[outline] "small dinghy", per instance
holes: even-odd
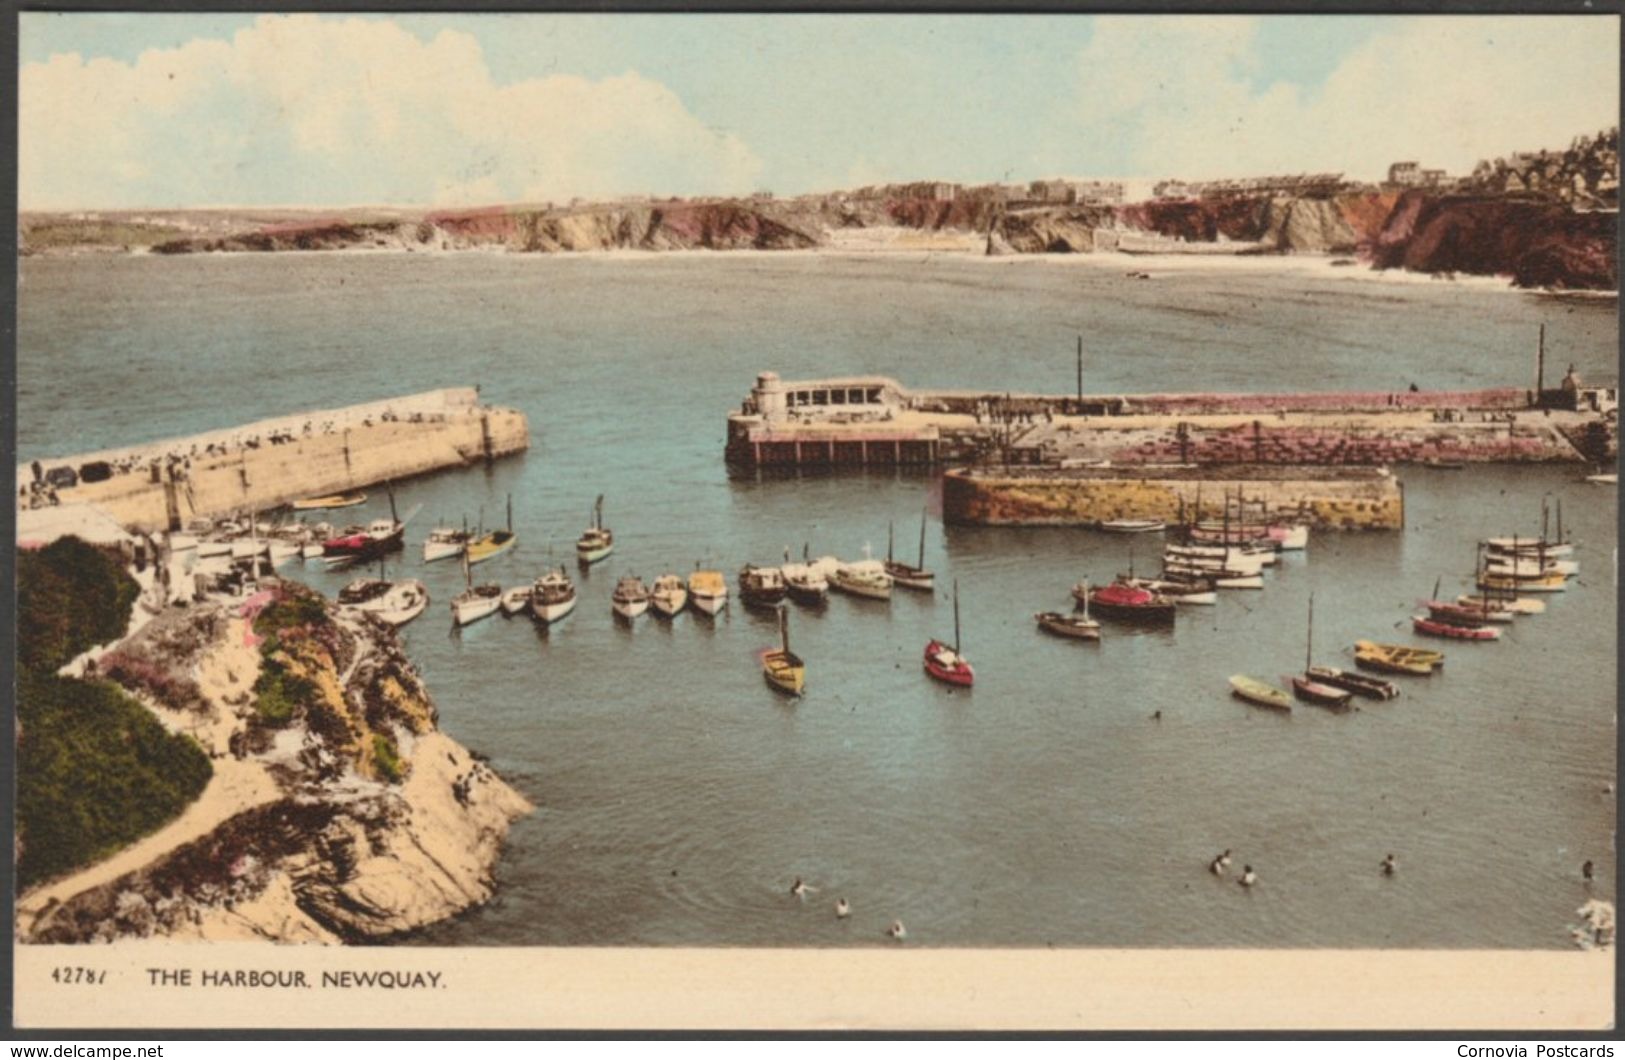
[[[1281,689],[1246,675],[1234,675],[1229,678],[1229,684],[1233,695],[1248,702],[1268,708],[1291,711],[1291,700],[1287,693]]]

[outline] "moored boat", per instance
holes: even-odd
[[[502,587],[494,582],[478,585],[470,585],[452,600],[451,607],[456,625],[463,626],[495,613],[501,607]]]
[[[1175,604],[1170,598],[1133,585],[1117,582],[1097,588],[1084,590],[1091,610],[1105,617],[1128,621],[1149,622],[1171,622],[1175,615]]]
[[[1304,676],[1318,683],[1336,687],[1366,698],[1384,700],[1396,698],[1399,693],[1398,687],[1390,682],[1355,672],[1327,666],[1309,666]]]
[[[776,607],[785,600],[788,590],[782,571],[776,567],[762,567],[746,563],[739,575],[739,590],[742,603],[747,607],[764,608]]]
[[[1161,532],[1167,529],[1166,521],[1148,518],[1140,519],[1126,518],[1103,521],[1098,524],[1098,529],[1112,533],[1146,533]]]
[[[649,592],[640,578],[636,576],[623,576],[618,581],[612,595],[612,612],[623,619],[632,620],[644,614],[649,606]]]
[[[593,510],[592,523],[581,535],[576,543],[578,562],[583,566],[588,566],[604,559],[613,552],[614,544],[613,533],[602,525],[603,495],[599,495]]]
[[[924,553],[927,517],[922,511],[918,561],[917,565],[910,565],[893,559],[893,526],[888,523],[888,552],[882,568],[885,574],[892,579],[894,584],[910,589],[929,591],[934,589],[934,573],[924,567]]]
[[[466,527],[461,529],[438,527],[431,530],[423,545],[423,562],[432,562],[461,555],[473,536]]]
[[[1099,622],[1091,618],[1088,612],[1088,603],[1087,580],[1079,586],[1082,590],[1081,599],[1084,609],[1081,615],[1075,613],[1043,612],[1033,615],[1039,626],[1045,631],[1059,636],[1083,640],[1100,641],[1101,633]],[[1081,595],[1074,591],[1075,597]]]
[[[1501,611],[1516,615],[1534,615],[1544,613],[1546,606],[1544,601],[1523,597],[1499,595],[1473,595],[1463,594],[1456,598],[1456,604],[1475,609],[1487,609],[1492,612]]]
[[[523,613],[530,608],[532,591],[533,587],[528,585],[510,588],[504,591],[501,598],[501,606],[506,615],[517,615]]]
[[[788,637],[788,617],[786,609],[779,609],[778,619],[780,627],[781,643],[779,648],[765,650],[760,657],[764,678],[770,686],[789,695],[799,696],[803,693],[805,678],[805,663],[801,658],[791,652]]]
[[[497,557],[513,549],[517,543],[517,537],[512,528],[512,506],[510,493],[507,504],[507,520],[506,527],[477,535],[467,542],[464,551],[469,565],[477,564]]]
[[[292,502],[290,506],[294,511],[309,511],[348,508],[364,504],[367,499],[366,493],[350,492],[302,499]]]
[[[1499,629],[1487,626],[1471,626],[1436,620],[1420,615],[1415,615],[1412,619],[1413,629],[1418,633],[1451,639],[1471,641],[1485,641],[1498,640],[1502,634]]]
[[[1321,705],[1339,707],[1346,706],[1352,695],[1350,691],[1338,685],[1323,683],[1316,678],[1312,661],[1313,651],[1313,612],[1314,594],[1310,593],[1308,603],[1305,668],[1301,675],[1294,675],[1288,679],[1294,695],[1301,700]]]
[[[365,528],[352,528],[323,542],[323,559],[330,563],[367,561],[383,554],[401,549],[403,545],[404,524],[388,519],[376,519]]]
[[[1480,572],[1476,582],[1477,587],[1483,591],[1513,594],[1524,593],[1553,593],[1566,591],[1568,579],[1566,575],[1556,572],[1530,577],[1508,574],[1498,574],[1490,572]]]
[[[679,613],[686,607],[689,595],[682,578],[672,572],[658,575],[650,588],[650,607],[661,617],[670,618]]]
[[[421,581],[410,579],[396,583],[371,612],[379,619],[389,625],[398,627],[409,622],[423,613],[430,602],[429,594]]]
[[[1158,579],[1136,578],[1131,575],[1120,575],[1117,580],[1121,584],[1145,590],[1168,597],[1180,605],[1214,605],[1218,601],[1212,582],[1204,578],[1192,577],[1188,579]]]
[[[1404,645],[1397,645],[1361,640],[1357,640],[1354,646],[1354,656],[1358,666],[1383,672],[1422,676],[1429,676],[1444,663],[1444,652]]]
[[[892,580],[879,561],[867,560],[856,563],[841,565],[827,578],[832,589],[851,595],[878,600],[890,600]]]
[[[790,563],[786,552],[787,561],[781,569],[789,597],[797,603],[810,606],[817,606],[826,602],[829,588],[828,580],[820,568],[808,562]]]
[[[961,643],[957,584],[955,580],[953,593],[955,633],[954,644],[950,646],[935,638],[928,641],[923,654],[923,663],[926,673],[934,679],[957,687],[971,687],[974,682],[974,671],[970,662],[959,652]]]
[[[729,588],[721,572],[714,570],[697,570],[688,577],[688,588],[690,600],[697,610],[709,616],[715,616],[728,605]]]
[[[1281,689],[1249,676],[1237,674],[1227,679],[1233,695],[1248,702],[1274,709],[1291,711],[1291,700],[1287,693]]]
[[[560,566],[543,573],[532,585],[530,606],[533,617],[545,623],[555,622],[569,614],[576,607],[577,597],[576,589],[564,568]]]

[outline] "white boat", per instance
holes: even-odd
[[[452,558],[462,554],[473,536],[466,528],[460,529],[439,527],[431,530],[423,545],[423,561],[427,563],[443,559]]]
[[[894,537],[892,524],[888,523],[888,550],[883,569],[896,585],[911,589],[930,591],[934,589],[934,573],[924,567],[924,555],[927,520],[926,512],[922,512],[918,560],[917,565],[910,565],[895,559],[893,555]]]
[[[1257,550],[1236,546],[1184,545],[1167,545],[1164,552],[1165,556],[1199,565],[1256,571],[1276,563],[1279,557],[1274,549]]]
[[[689,595],[681,578],[677,574],[668,573],[657,576],[650,590],[649,596],[650,606],[658,615],[668,618],[673,617],[685,608]]]
[[[614,544],[613,533],[602,525],[603,496],[599,495],[594,507],[591,526],[583,532],[576,544],[576,549],[579,563],[584,566],[601,561],[613,552]]]
[[[313,541],[303,545],[300,552],[301,558],[306,560],[313,559],[320,559],[324,554],[324,547],[321,541]]]
[[[429,603],[429,595],[423,583],[415,579],[396,583],[373,612],[379,619],[392,626],[401,626],[422,614]]]
[[[697,570],[689,576],[687,586],[690,600],[696,609],[709,616],[714,616],[728,606],[729,590],[726,580],[719,570]]]
[[[455,623],[460,626],[466,625],[495,613],[502,605],[502,589],[500,585],[492,583],[470,587],[453,599],[451,606]]]
[[[507,589],[502,593],[501,604],[504,614],[511,615],[521,614],[530,607],[532,586],[520,586]]]
[[[1491,595],[1487,599],[1481,595],[1462,594],[1455,599],[1458,605],[1469,607],[1483,607],[1487,605],[1491,610],[1502,610],[1517,615],[1534,615],[1544,613],[1546,606],[1544,601],[1522,597],[1498,595]]]
[[[854,563],[841,565],[828,580],[831,588],[851,595],[878,600],[890,600],[893,579],[885,572],[882,561],[865,560]]]
[[[1158,532],[1166,530],[1166,524],[1163,520],[1149,519],[1118,519],[1101,522],[1098,526],[1100,530],[1113,533],[1143,533]]]
[[[1307,548],[1309,533],[1309,524],[1270,524],[1268,531],[1271,539],[1281,551],[1301,551]]]
[[[1544,541],[1537,537],[1492,537],[1483,542],[1491,554],[1514,555],[1521,557],[1543,555],[1549,558],[1567,557],[1573,554],[1574,546],[1572,542],[1562,541]]]
[[[269,557],[273,564],[279,564],[300,556],[304,546],[300,540],[286,537],[275,537],[269,540]]]
[[[790,597],[797,602],[806,605],[817,605],[823,603],[827,598],[829,587],[828,580],[821,568],[810,562],[792,563],[788,561],[780,568]]]
[[[650,603],[649,592],[638,576],[626,576],[619,579],[612,596],[612,612],[618,616],[628,620],[637,618],[647,611]]]
[[[1137,578],[1129,576],[1120,576],[1117,582],[1170,598],[1178,605],[1217,605],[1217,594],[1206,580],[1187,581]],[[1080,590],[1087,595],[1087,581],[1074,588],[1074,597],[1083,600],[1087,599],[1086,595],[1079,596]]]
[[[1559,573],[1570,576],[1579,574],[1579,565],[1577,561],[1568,559],[1547,559],[1543,562],[1537,555],[1523,554],[1508,556],[1492,553],[1486,557],[1485,566],[1491,573],[1524,577],[1538,576],[1542,574]]]
[[[548,571],[538,578],[532,586],[530,604],[533,617],[546,623],[555,622],[569,614],[576,606],[577,594],[572,581],[562,566]]]
[[[1240,570],[1196,564],[1183,561],[1167,560],[1164,564],[1164,574],[1173,576],[1173,580],[1195,577],[1209,580],[1215,588],[1244,588],[1248,589],[1263,588],[1263,576],[1258,570]]]
[[[1585,481],[1591,484],[1617,486],[1618,477],[1617,473],[1603,473],[1585,476]]]

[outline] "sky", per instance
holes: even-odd
[[[797,194],[904,180],[1023,181],[1052,176],[1145,180],[1329,171],[1375,180],[1398,158],[1464,173],[1479,159],[1553,146],[1616,123],[1619,109],[1619,20],[1614,16],[1412,16],[302,15],[21,13],[19,196],[23,210],[282,205],[469,205],[651,195]]]

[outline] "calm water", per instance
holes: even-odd
[[[453,736],[484,752],[540,809],[514,828],[492,904],[420,936],[433,944],[873,945],[894,917],[923,945],[1562,947],[1587,895],[1614,898],[1615,644],[1614,491],[1579,483],[1574,468],[1405,473],[1409,524],[1403,533],[1315,537],[1307,555],[1288,556],[1262,593],[1230,593],[1158,634],[1111,629],[1098,647],[1038,635],[1031,612],[1065,607],[1078,577],[1107,578],[1128,565],[1130,542],[1083,531],[943,528],[932,476],[880,474],[731,481],[721,461],[725,416],[764,367],[789,377],[880,371],[911,385],[1069,390],[1075,334],[1085,334],[1090,388],[1109,390],[1526,385],[1537,324],[1547,322],[1549,371],[1614,376],[1616,304],[1438,284],[1362,284],[1336,274],[1188,272],[1135,282],[1114,269],[936,259],[687,256],[645,259],[282,255],[269,257],[24,262],[19,345],[19,452],[22,459],[219,427],[277,413],[468,382],[529,414],[535,442],[525,457],[402,484],[401,505],[425,504],[402,567],[428,583],[436,604],[403,633]],[[1307,594],[1316,593],[1316,660],[1345,665],[1356,637],[1409,641],[1406,616],[1441,576],[1448,594],[1465,588],[1477,537],[1537,529],[1544,494],[1563,500],[1585,574],[1497,644],[1451,646],[1443,675],[1406,684],[1401,699],[1340,714],[1305,705],[1282,717],[1231,700],[1224,679],[1237,671],[1273,678],[1303,664]],[[746,613],[617,627],[607,601],[616,576],[776,560],[787,546],[852,557],[885,547],[888,519],[912,550],[922,509],[930,509],[926,563],[961,584],[965,649],[979,670],[975,691],[949,692],[919,672],[922,643],[952,631],[951,601],[899,592],[889,606],[836,597],[821,613],[791,612],[793,645],[809,662],[808,695],[792,703],[764,687],[754,656],[775,639],[771,619]],[[414,544],[434,520],[498,519],[511,492],[521,546],[480,573],[513,586],[565,557],[600,491],[618,551],[586,579],[578,612],[550,632],[501,616],[452,634],[445,606],[462,581],[455,564],[421,565]],[[1228,846],[1262,877],[1251,893],[1207,873],[1206,860]],[[819,890],[802,904],[786,893],[798,874]],[[290,570],[332,593],[342,577]],[[1589,892],[1578,870],[1590,858],[1601,870]],[[1389,880],[1376,867],[1390,850],[1402,868]],[[837,895],[855,908],[845,923],[829,913]]]

